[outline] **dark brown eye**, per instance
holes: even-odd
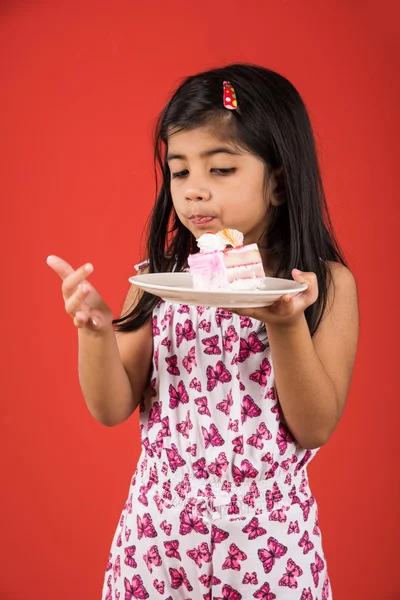
[[[218,175],[222,175],[222,176],[231,174],[237,170],[234,168],[229,168],[221,169],[215,168],[217,169],[212,169],[212,171],[217,173]]]
[[[179,178],[181,178],[187,175],[189,171],[185,170],[183,171],[172,173],[172,179]]]

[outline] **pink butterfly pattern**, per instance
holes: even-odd
[[[198,567],[201,567],[203,562],[209,563],[212,559],[212,555],[206,542],[203,542],[196,548],[191,549],[186,552],[187,556],[193,560]]]
[[[275,560],[282,558],[287,552],[288,548],[282,544],[278,542],[275,538],[269,536],[267,543],[267,548],[263,548],[258,550],[258,554],[259,558],[263,565],[264,571],[266,574],[270,573],[275,564]]]
[[[198,413],[201,415],[206,415],[210,417],[212,416],[208,407],[208,399],[205,395],[201,397],[193,399],[195,403],[198,407]]]
[[[205,346],[204,353],[210,355],[220,355],[222,352],[220,346],[219,339],[219,335],[214,335],[214,336],[207,338],[203,339],[202,342]]]
[[[178,376],[180,375],[180,371],[178,365],[177,367],[177,362],[178,360],[176,355],[174,355],[170,357],[166,357],[165,360],[168,364],[167,371],[169,373],[172,375]]]
[[[314,547],[314,545],[310,539],[309,534],[307,530],[305,530],[299,541],[298,545],[303,549],[303,553],[306,554],[311,551]]]
[[[131,600],[134,598],[140,600],[144,600],[149,598],[149,594],[144,586],[143,581],[140,575],[134,575],[130,582],[128,578],[124,579],[125,596],[125,600]]]
[[[201,425],[201,430],[203,435],[205,448],[207,449],[210,445],[213,446],[221,446],[224,444],[224,440],[218,430],[215,424],[211,423],[209,430],[205,427]]]
[[[189,432],[192,428],[193,430],[193,425],[190,419],[190,412],[188,409],[185,420],[182,422],[177,424],[176,427],[177,431],[183,435],[183,437],[187,438],[188,440],[189,436]]]
[[[297,520],[293,521],[295,522],[290,522],[288,528],[288,534],[296,533],[300,533],[299,525]]]
[[[290,588],[295,589],[298,587],[298,583],[296,579],[302,575],[303,571],[292,559],[288,559],[286,569],[286,571],[279,581],[278,584],[281,586],[286,586]]]
[[[251,396],[247,395],[242,399],[241,412],[241,417],[242,425],[249,418],[253,418],[257,417],[261,414],[262,410],[255,402]]]
[[[142,518],[137,514],[137,533],[139,541],[143,536],[150,538],[157,537],[157,532],[153,524],[152,516],[148,513],[145,513]]]
[[[222,412],[226,415],[229,416],[231,407],[233,405],[232,390],[230,390],[227,395],[227,398],[220,402],[216,404],[216,408]]]
[[[253,594],[254,598],[264,600],[274,600],[278,597],[270,590],[270,583],[266,582]]]
[[[264,344],[260,340],[255,332],[251,332],[247,340],[243,338],[240,338],[240,348],[238,360],[239,364],[243,362],[252,354],[263,352],[265,348]]]
[[[314,600],[311,590],[310,586],[309,588],[305,589],[303,589],[300,599],[301,600]]]
[[[134,557],[134,555],[136,551],[136,547],[137,546],[133,545],[132,546],[128,546],[124,548],[125,555],[124,564],[132,568],[136,568],[137,567],[137,563]]]
[[[254,478],[258,475],[258,471],[248,459],[243,459],[241,462],[241,468],[235,465],[232,465],[232,474],[236,485],[240,485],[247,478]]]
[[[249,375],[249,379],[257,383],[262,387],[266,387],[268,382],[268,378],[271,373],[271,366],[270,362],[268,358],[264,358],[261,364],[259,369]]]
[[[254,571],[251,573],[246,572],[243,578],[242,583],[243,584],[249,584],[254,585],[258,584],[258,580],[257,573]]]
[[[257,517],[253,517],[250,521],[242,530],[244,533],[248,534],[248,539],[251,540],[255,539],[258,537],[266,535],[267,531],[265,528],[261,527],[259,523],[259,519]]]
[[[220,452],[217,458],[212,462],[208,465],[208,469],[209,473],[213,474],[220,478],[227,469],[229,465],[225,452]]]
[[[195,389],[197,392],[201,393],[202,389],[202,385],[200,381],[195,377],[190,381],[189,387],[192,389]]]
[[[219,597],[213,596],[213,600],[241,600],[242,598],[242,594],[237,590],[228,584],[224,584],[222,590],[222,597]],[[211,600],[211,592],[209,597],[204,596],[204,600]]]
[[[200,321],[198,327],[203,330],[207,333],[210,333],[212,324],[210,323],[212,322],[205,320],[207,319],[204,319]]]
[[[176,343],[178,349],[183,341],[190,341],[196,339],[196,333],[193,328],[193,324],[191,320],[187,319],[183,325],[178,322],[175,329],[176,337]]]
[[[312,562],[310,566],[311,571],[314,582],[315,587],[317,588],[319,583],[319,578],[324,569],[324,562],[317,552],[315,552],[315,562]]]
[[[239,561],[243,561],[247,559],[247,554],[239,548],[235,543],[231,543],[229,547],[228,554],[224,561],[222,565],[222,569],[232,569],[237,571],[241,570],[241,566]]]
[[[318,522],[317,506],[309,488],[307,466],[317,452],[301,448],[288,428],[276,391],[271,353],[258,321],[209,307],[170,304],[160,300],[153,312],[153,361],[148,388],[140,400],[139,419],[142,452],[119,523],[107,563],[102,600],[132,600],[157,597],[173,600],[177,595],[205,600],[239,600],[247,598],[274,600],[282,595],[291,600],[330,600],[330,589]]]
[[[172,528],[172,524],[168,524],[165,519],[160,523],[161,530],[162,529],[165,533],[167,536],[171,535]]]
[[[152,323],[153,337],[156,337],[160,335],[160,330],[158,326],[158,317],[156,316],[154,316],[152,320]]]
[[[162,340],[161,344],[167,348],[167,349],[169,353],[172,347],[172,344],[171,340],[167,337],[166,337]]]
[[[143,556],[144,561],[150,573],[154,572],[153,571],[153,566],[159,566],[162,564],[162,560],[160,555],[158,549],[157,545],[152,545],[150,548]]]
[[[215,314],[215,320],[218,327],[221,327],[222,321],[225,320],[231,320],[232,318],[232,313],[223,309],[219,308],[217,308]]]
[[[206,370],[207,382],[207,389],[210,393],[219,383],[223,384],[231,381],[232,376],[222,361],[218,361],[214,369],[212,366],[208,366]]]
[[[184,585],[188,591],[192,591],[193,588],[186,575],[186,570],[182,566],[178,569],[174,568],[169,568],[170,577],[171,581],[171,586],[173,589],[177,589]]]
[[[221,580],[215,576],[211,575],[208,576],[204,574],[198,578],[201,583],[207,588],[211,588],[211,585],[215,586],[220,584]]]
[[[233,346],[239,339],[239,337],[234,326],[230,325],[227,330],[224,336],[222,337],[222,341],[223,347],[227,353],[229,353],[233,351]]]
[[[183,510],[179,516],[180,522],[180,526],[179,531],[180,535],[187,535],[193,531],[204,534],[208,533],[208,529],[206,525],[200,518],[195,515],[191,515],[188,510]]]
[[[178,549],[179,547],[179,540],[172,540],[170,541],[164,541],[163,544],[165,548],[165,553],[166,557],[171,558],[175,558],[179,560],[182,560]]]
[[[264,440],[268,440],[272,439],[272,435],[264,422],[261,422],[255,433],[249,437],[246,441],[249,445],[253,446],[258,449],[263,449],[264,445]]]
[[[176,408],[180,403],[189,403],[189,397],[184,383],[181,379],[178,384],[176,389],[171,383],[169,386],[169,395],[170,399],[169,406],[172,409]]]
[[[189,350],[187,355],[183,357],[182,362],[183,365],[186,370],[189,374],[192,372],[193,366],[197,366],[196,357],[196,349],[193,345]]]

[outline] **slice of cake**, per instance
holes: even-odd
[[[193,288],[206,290],[223,289],[250,290],[264,287],[262,280],[265,276],[260,253],[256,243],[243,245],[244,237],[241,232],[231,229],[225,229],[215,234],[207,232],[196,240],[201,252],[188,256],[189,268],[193,278]]]

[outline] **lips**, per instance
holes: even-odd
[[[197,225],[201,225],[206,224],[212,221],[214,217],[210,216],[200,215],[194,215],[190,217],[189,216],[190,221],[194,224]]]

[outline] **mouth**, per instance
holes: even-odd
[[[199,227],[200,226],[208,224],[215,218],[211,216],[199,215],[193,215],[189,217],[189,219],[194,225]]]

